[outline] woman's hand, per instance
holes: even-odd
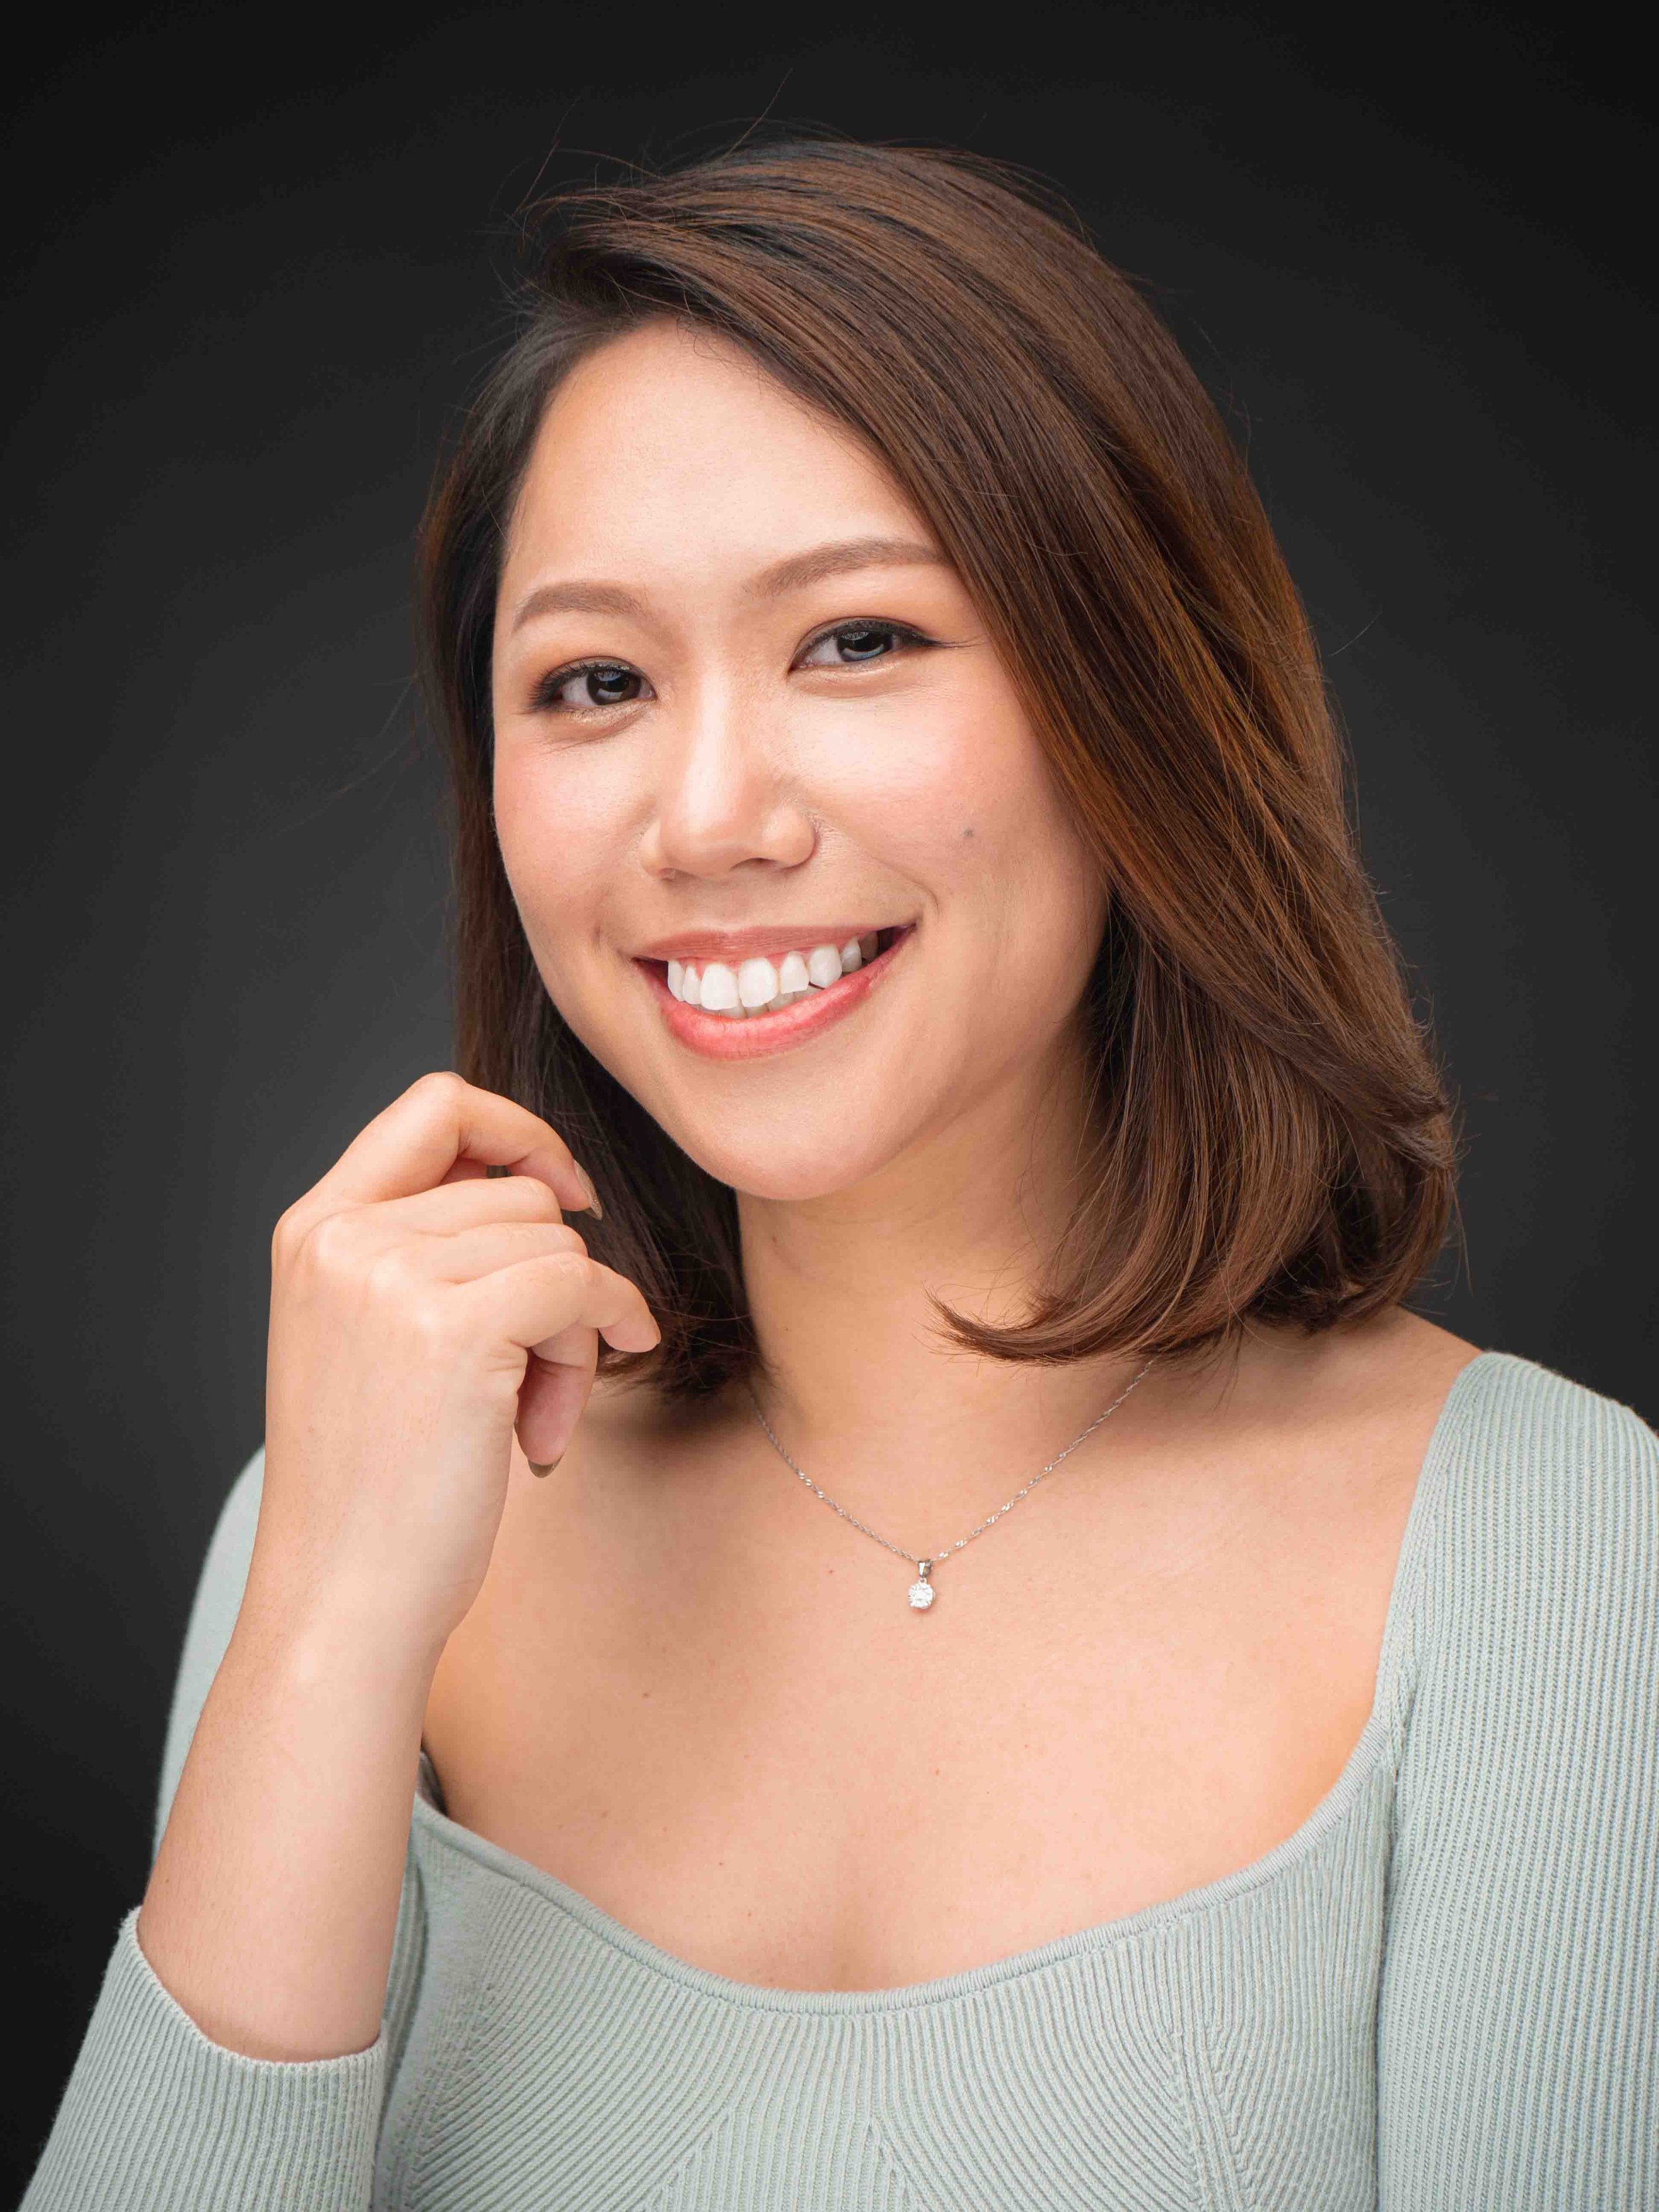
[[[601,1334],[621,1350],[650,1350],[660,1336],[636,1287],[592,1260],[561,1212],[592,1197],[563,1142],[548,1125],[512,1103],[443,1073],[424,1077],[368,1125],[326,1176],[282,1217],[274,1240],[265,1463],[257,1533],[241,1610],[195,1727],[138,1921],[140,1946],[165,1986],[208,2036],[246,2056],[298,2061],[365,2050],[379,2031],[392,1950],[425,1708],[438,1656],[483,1583],[502,1512],[514,1425],[532,1461],[558,1456],[587,1402]]]
[[[637,1287],[592,1259],[561,1209],[588,1206],[592,1190],[556,1131],[520,1106],[446,1073],[424,1076],[367,1126],[330,1171],[281,1217],[274,1237],[264,1492],[249,1587],[283,1610],[346,1612],[436,1653],[481,1588],[501,1516],[515,1425],[528,1460],[542,1464],[561,1456],[592,1392],[599,1334],[620,1350],[650,1350],[661,1335]]]

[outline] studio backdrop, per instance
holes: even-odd
[[[1109,258],[1146,281],[1243,442],[1320,635],[1349,738],[1364,850],[1461,1104],[1462,1236],[1417,1304],[1474,1342],[1536,1358],[1656,1419],[1653,1073],[1656,833],[1650,562],[1654,314],[1632,243],[1651,152],[1618,56],[1587,15],[1545,25],[1453,6],[1340,46],[1328,15],[1035,4],[1008,17],[836,9],[832,21],[503,6],[382,18],[163,9],[44,56],[12,88],[5,618],[7,1093],[4,1660],[10,1987],[27,2033],[3,2186],[33,2165],[121,1916],[143,1892],[167,1695],[204,1540],[229,1481],[260,1439],[269,1243],[276,1217],[392,1094],[450,1058],[440,775],[411,696],[410,541],[440,441],[504,330],[514,210],[544,185],[728,141],[757,118],[962,146],[1034,167],[1072,195]]]

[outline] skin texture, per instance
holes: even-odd
[[[792,1988],[879,1988],[957,1972],[1170,1896],[1255,1860],[1297,1827],[1334,1782],[1366,1718],[1400,1539],[1433,1423],[1472,1347],[1404,1312],[1313,1340],[1255,1330],[1224,1363],[1163,1366],[1017,1511],[940,1567],[931,1613],[905,1607],[910,1568],[825,1510],[777,1459],[740,1391],[688,1413],[592,1380],[598,1339],[644,1349],[656,1334],[636,1288],[592,1261],[567,1212],[588,1199],[563,1137],[517,1107],[436,1073],[392,1103],[276,1226],[273,1257],[265,1488],[246,1597],[191,1750],[138,1924],[151,1965],[207,2033],[251,2055],[301,2059],[364,2048],[380,2025],[418,1749],[425,1741],[453,1818],[564,1880],[667,1951],[738,1979]],[[750,1310],[772,1370],[765,1411],[794,1461],[894,1543],[931,1554],[984,1519],[1115,1397],[1138,1364],[1110,1358],[1053,1370],[970,1359],[938,1336],[926,1294],[1006,1321],[1073,1202],[1085,1091],[1075,1013],[1106,909],[1008,678],[956,578],[876,460],[720,342],[656,325],[579,368],[550,407],[509,530],[495,641],[496,817],[505,864],[547,988],[574,1029],[690,1155],[737,1190]],[[634,954],[675,931],[781,924],[804,945],[848,918],[916,927],[878,988],[799,1048],[742,1061],[705,1058],[672,1035]],[[830,568],[822,549],[875,538],[888,553]],[[578,662],[605,665],[598,703]]]
[[[422,1716],[439,1653],[479,1590],[500,1522],[516,1421],[533,1431],[552,1399],[586,1395],[599,1333],[620,1347],[648,1349],[659,1334],[636,1287],[593,1261],[560,1213],[588,1196],[562,1139],[524,1109],[441,1073],[424,1078],[368,1124],[326,1176],[283,1214],[273,1238],[264,1484],[246,1593],[228,1649],[204,1704],[139,1916],[138,1939],[159,1978],[208,2034],[252,2056],[297,2059],[363,2048],[374,2039],[389,1966]]]
[[[1074,1015],[1106,908],[1008,678],[948,568],[889,560],[764,595],[755,580],[811,549],[871,538],[932,546],[878,461],[718,341],[661,325],[614,344],[574,374],[549,411],[514,522],[497,614],[495,810],[504,860],[548,989],[580,1036],[695,1158],[737,1189],[752,1315],[775,1372],[764,1409],[793,1458],[860,1518],[910,1551],[929,1553],[980,1522],[1114,1398],[1139,1364],[1109,1358],[1055,1371],[975,1361],[939,1344],[925,1293],[1005,1320],[1066,1207],[1083,1108]],[[799,1988],[875,1988],[954,1972],[1170,1895],[1246,1863],[1290,1834],[1337,1778],[1368,1714],[1397,1547],[1434,1418],[1472,1346],[1401,1313],[1313,1343],[1259,1331],[1223,1364],[1156,1375],[1018,1511],[941,1567],[930,1613],[905,1607],[910,1571],[811,1499],[768,1444],[741,1393],[693,1418],[601,1389],[547,1493],[512,1488],[489,1577],[437,1668],[425,1733],[453,1816],[564,1879],[665,1949],[736,1978]],[[919,927],[880,996],[802,1049],[737,1064],[702,1060],[668,1033],[629,955],[678,929],[854,916]],[[817,644],[830,625],[863,618],[939,641],[841,667]],[[596,659],[626,674],[599,708],[571,664]],[[633,606],[544,604],[572,586],[623,587]]]
[[[937,562],[880,562],[763,597],[752,586],[773,564],[818,546],[880,538],[937,550],[874,463],[716,342],[655,328],[607,349],[576,371],[550,409],[516,516],[497,605],[495,815],[507,873],[548,990],[585,1042],[708,1170],[757,1202],[744,1216],[793,1243],[855,1204],[884,1215],[949,1217],[961,1206],[967,1161],[1024,1167],[1035,1123],[1076,1110],[1073,1018],[1104,920],[1104,895],[1058,799],[1014,690],[954,572]],[[847,1022],[809,1051],[721,1068],[678,1048],[648,1004],[628,954],[672,929],[866,916],[871,926],[917,921],[919,939],[886,990],[881,1020]],[[595,654],[637,670],[652,696],[617,708],[588,708],[573,681],[562,712],[534,703],[542,678]],[[896,648],[865,665],[835,665],[825,626],[863,616],[911,627],[935,643]],[[517,611],[550,585],[622,583],[641,602],[637,615],[548,611],[514,627]],[[1006,1214],[1009,1176],[998,1175],[994,1209]],[[845,1097],[869,1098],[878,1110],[848,1115]]]

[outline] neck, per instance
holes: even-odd
[[[738,1194],[743,1260],[750,1309],[767,1370],[754,1384],[759,1403],[788,1457],[852,1510],[899,1519],[896,1541],[936,1541],[962,1532],[944,1522],[965,1512],[967,1527],[1067,1446],[1146,1363],[1116,1355],[1055,1367],[981,1358],[951,1340],[928,1301],[929,1291],[959,1312],[1005,1327],[1020,1319],[1075,1206],[1087,1123],[1081,1071],[1071,1062],[1062,1076],[988,1098],[855,1187],[817,1200],[781,1201]],[[759,1437],[745,1392],[737,1399]]]

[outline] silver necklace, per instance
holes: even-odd
[[[937,1594],[931,1579],[932,1571],[942,1559],[959,1550],[1007,1513],[1122,1403],[1156,1362],[1149,1359],[1121,1393],[1079,1435],[1008,1500],[960,1540],[940,1547],[931,1556],[919,1557],[887,1540],[828,1496],[788,1455],[767,1422],[750,1385],[747,1385],[757,1419],[776,1450],[803,1483],[842,1518],[894,1554],[915,1565],[918,1577],[908,1589],[908,1606],[921,1611],[932,1606]]]

